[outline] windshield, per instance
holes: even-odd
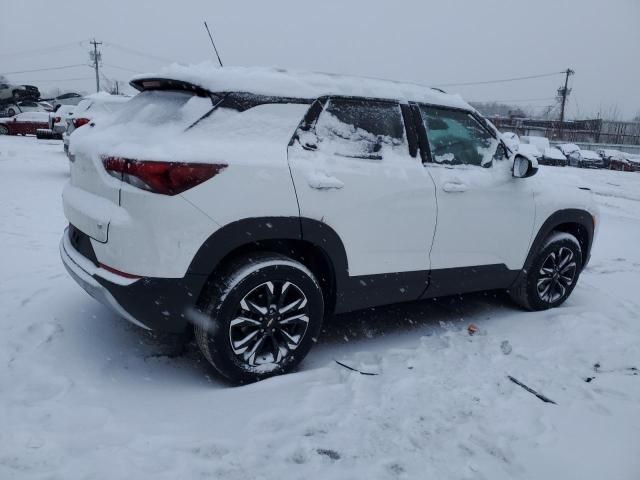
[[[153,90],[142,92],[125,104],[116,117],[116,122],[120,124],[133,124],[150,125],[172,124],[179,127],[187,128],[206,114],[213,108],[215,99],[208,97],[201,97],[189,92],[179,91],[166,91]]]

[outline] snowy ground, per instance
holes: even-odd
[[[514,308],[503,295],[481,294],[341,316],[328,325],[321,343],[313,349],[300,372],[237,389],[217,382],[195,350],[174,358],[172,345],[165,339],[154,338],[119,319],[83,292],[65,273],[58,256],[58,241],[65,225],[59,192],[69,173],[60,143],[0,136],[0,479],[97,479],[101,478],[348,479],[639,479],[640,473],[640,377],[631,368],[640,366],[640,174],[548,167],[541,175],[578,175],[593,188],[602,207],[601,227],[591,263],[571,298],[562,308],[542,313],[525,313]],[[558,403],[547,404],[509,381],[505,376],[512,375]],[[333,359],[379,375],[365,377],[337,365]],[[473,321],[481,331],[471,338],[465,328]],[[501,345],[505,340],[513,350],[506,356]]]

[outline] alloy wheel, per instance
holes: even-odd
[[[546,303],[551,304],[564,297],[574,282],[577,271],[577,264],[574,258],[574,252],[570,249],[566,247],[559,247],[548,254],[539,271],[537,283],[537,290],[539,298]]]
[[[235,314],[229,325],[229,339],[233,353],[244,363],[252,367],[257,367],[268,364],[279,364],[299,346],[306,332],[309,322],[308,303],[307,298],[298,286],[288,281],[267,281],[254,288],[241,299]]]

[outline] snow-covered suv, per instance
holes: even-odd
[[[379,80],[261,69],[172,66],[158,75],[134,78],[131,84],[141,92],[115,115],[73,132],[71,177],[63,192],[64,210],[70,224],[60,243],[61,258],[74,279],[94,297],[142,328],[181,333],[193,326],[202,353],[222,375],[238,383],[292,370],[312,348],[326,315],[381,305],[489,289],[506,289],[521,306],[533,310],[559,306],[570,295],[590,255],[597,215],[588,190],[577,187],[551,188],[547,179],[528,178],[538,171],[535,159],[511,154],[492,125],[460,98],[422,86]]]

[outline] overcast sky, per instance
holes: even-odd
[[[558,72],[570,67],[577,72],[570,80],[569,117],[585,117],[617,109],[625,119],[640,112],[640,0],[436,0],[323,0],[312,2],[297,0],[170,0],[58,0],[2,0],[0,19],[0,72],[16,83],[34,84],[45,90],[54,87],[87,91],[96,90],[92,70],[86,66],[28,73],[15,72],[88,63],[88,40],[94,37],[103,43],[103,70],[106,77],[125,81],[136,72],[154,71],[170,61],[192,63],[212,58],[213,53],[201,22],[206,18],[211,26],[225,65],[269,65],[406,80],[432,85],[444,85],[502,79]],[[499,100],[540,107],[551,104],[564,76],[560,75],[505,83],[444,87],[447,91],[458,92],[470,101]]]

